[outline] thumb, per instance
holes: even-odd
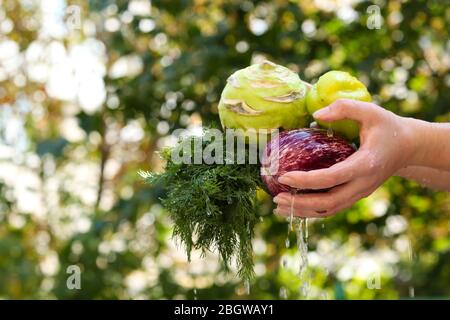
[[[322,121],[327,122],[339,120],[348,119],[354,120],[362,124],[374,119],[377,114],[376,112],[377,110],[372,103],[364,102],[355,100],[347,99],[338,99],[328,106],[315,112],[313,115],[314,118]]]

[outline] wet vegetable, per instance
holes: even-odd
[[[278,178],[286,172],[295,171],[306,171],[327,168],[345,159],[352,154],[355,150],[351,144],[341,137],[336,135],[329,135],[326,130],[316,129],[300,129],[281,132],[279,136],[272,139],[267,145],[264,152],[261,170],[262,178],[273,197],[282,192],[290,192],[291,188],[278,182]]]
[[[342,98],[371,102],[371,97],[364,84],[357,79],[346,72],[338,71],[329,71],[320,77],[316,84],[313,85],[312,89],[308,91],[306,99],[307,110],[312,114],[316,111],[329,105],[335,101]],[[334,131],[339,133],[351,141],[359,137],[359,128],[357,122],[350,120],[340,120],[328,123],[317,121],[319,125],[325,128],[331,127]]]
[[[268,61],[258,63],[237,71],[230,76],[222,93],[218,108],[222,126],[225,128],[251,130],[284,128],[286,129],[303,127],[307,125],[308,115],[305,105],[305,100],[307,85],[301,80],[297,74],[287,68]]]

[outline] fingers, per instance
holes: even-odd
[[[375,121],[379,113],[381,108],[372,103],[365,102],[348,99],[338,99],[331,104],[327,107],[315,112],[313,115],[316,119],[327,122],[338,120],[347,119],[355,120],[361,124],[366,124]]]
[[[331,188],[348,182],[355,178],[356,173],[360,176],[366,174],[367,159],[365,150],[359,150],[345,160],[325,169],[321,169],[309,171],[291,171],[281,176],[278,180],[281,183],[295,188],[304,190],[311,189],[315,190]]]
[[[286,209],[290,210],[292,200],[294,201],[293,206],[297,214],[303,216],[307,214],[311,214],[311,216],[326,216],[331,215],[344,209],[350,207],[357,201],[369,195],[376,189],[375,185],[366,181],[366,179],[358,179],[347,184],[339,186],[325,193],[301,194],[295,195],[293,199],[291,194],[287,193],[280,193],[274,200],[282,210]]]

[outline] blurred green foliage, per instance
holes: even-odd
[[[53,98],[45,81],[31,80],[24,60],[15,74],[0,77],[0,169],[0,235],[0,298],[75,298],[79,299],[124,298],[278,298],[281,287],[286,287],[289,298],[299,298],[298,287],[301,283],[294,270],[279,267],[282,255],[295,265],[297,250],[284,248],[287,224],[271,214],[273,208],[268,196],[261,193],[261,213],[266,217],[257,225],[255,245],[256,278],[248,296],[238,278],[213,263],[218,256],[197,257],[189,266],[181,249],[177,251],[171,240],[171,222],[157,201],[162,191],[142,183],[137,170],[162,170],[157,152],[171,131],[201,122],[205,125],[218,126],[217,104],[227,76],[263,56],[297,71],[304,80],[312,82],[329,69],[347,70],[366,83],[375,100],[381,105],[399,114],[431,121],[450,121],[449,54],[450,7],[443,1],[361,1],[351,6],[335,1],[152,0],[150,12],[140,15],[138,1],[68,1],[81,9],[81,27],[70,29],[61,37],[43,36],[40,27],[43,22],[38,2],[2,0],[0,13],[3,21],[10,21],[0,28],[0,45],[13,40],[18,46],[18,52],[27,58],[26,52],[34,44],[59,42],[67,49],[94,39],[103,45],[105,103],[93,111],[79,106],[81,101]],[[357,203],[353,208],[326,220],[313,222],[310,228],[310,298],[407,298],[412,286],[419,297],[449,297],[450,293],[449,195],[425,189],[412,182],[393,177],[372,196]],[[137,57],[141,67],[136,73],[113,77],[110,71],[121,57]],[[66,287],[68,265],[78,265],[81,269],[81,290],[71,290]],[[373,267],[375,261],[379,270],[380,289],[370,289],[363,274]],[[368,28],[368,6],[376,4],[382,17],[380,29]],[[77,139],[68,137],[68,118],[82,131]],[[130,129],[138,126],[145,133],[137,139],[125,139]],[[25,136],[16,139],[21,131],[8,132],[7,125],[16,119]],[[409,241],[413,249],[412,259],[407,258]],[[38,205],[31,201],[31,196],[39,198]],[[8,171],[14,178],[4,178]]]

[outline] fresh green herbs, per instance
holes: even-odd
[[[259,187],[264,188],[260,176],[260,164],[237,164],[233,161],[229,164],[207,164],[203,161],[199,164],[177,163],[173,161],[174,149],[162,151],[162,156],[166,163],[165,171],[159,174],[149,173],[142,174],[146,181],[152,184],[162,186],[165,192],[161,199],[163,205],[170,215],[174,223],[173,235],[179,239],[185,245],[189,259],[191,249],[201,249],[203,254],[210,250],[217,249],[227,270],[231,261],[235,259],[240,277],[246,279],[251,278],[253,274],[252,240],[254,233],[254,227],[258,220],[256,192]],[[225,143],[221,140],[206,141],[199,137],[189,137],[179,142],[190,146],[192,152],[184,153],[182,158],[194,160],[199,152],[193,148],[199,142],[202,146],[203,151],[207,147],[223,153],[224,158],[230,160],[230,154],[226,153]]]

